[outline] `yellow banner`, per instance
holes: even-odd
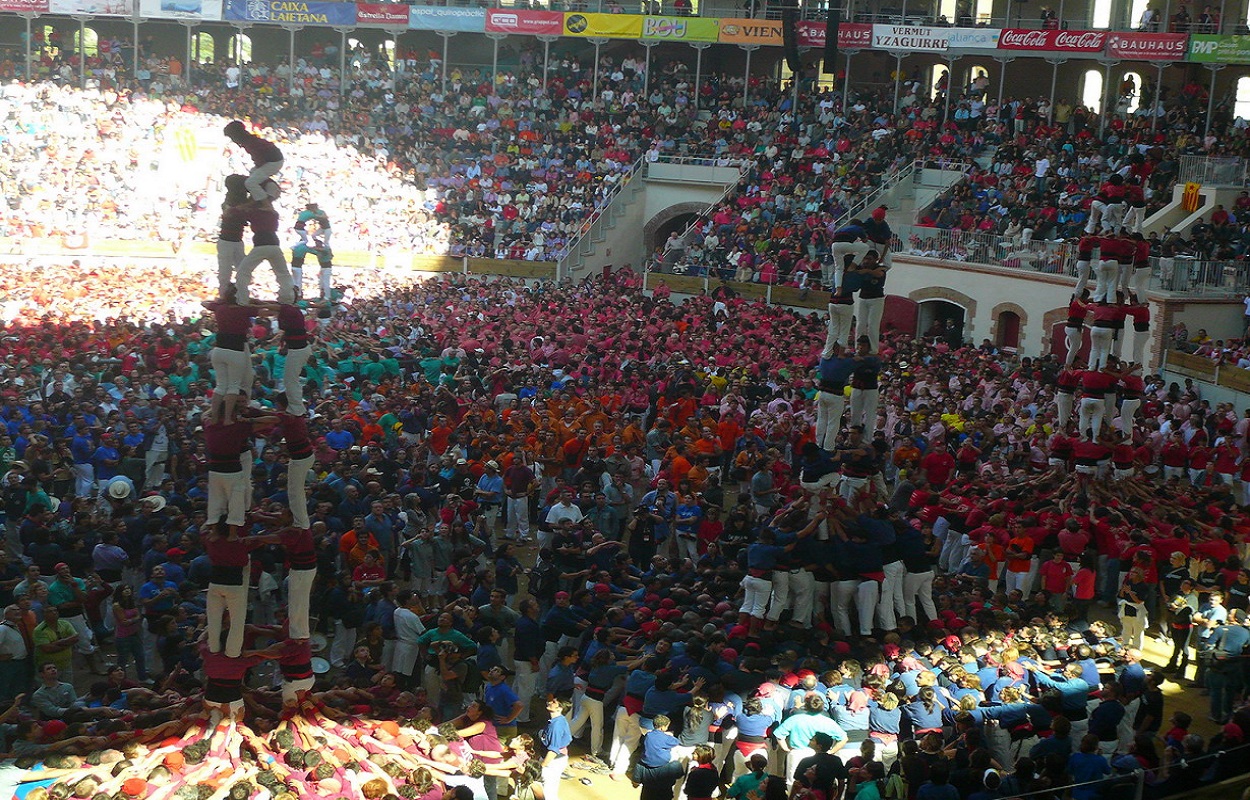
[[[563,35],[577,37],[592,37],[638,39],[642,38],[643,17],[638,15],[594,13],[565,13]]]
[[[721,43],[766,45],[781,46],[783,42],[782,25],[780,21],[730,18],[721,20],[719,39]]]
[[[1201,187],[1199,183],[1187,182],[1184,187],[1182,197],[1182,210],[1192,213],[1197,210],[1201,204],[1200,191]]]

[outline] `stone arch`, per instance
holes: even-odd
[[[1022,306],[1013,302],[1004,302],[998,304],[992,309],[990,317],[990,329],[987,337],[992,341],[997,341],[998,331],[998,324],[1001,314],[1005,312],[1012,312],[1019,318],[1019,348],[1023,348],[1027,337],[1028,314]]]
[[[1066,322],[1069,309],[1065,306],[1051,310],[1045,313],[1042,319],[1042,336],[1038,352],[1042,355],[1046,355],[1052,353],[1052,332],[1058,324]]]
[[[925,287],[911,292],[907,297],[918,303],[933,300],[940,300],[953,303],[965,309],[970,323],[976,314],[977,302],[974,298],[955,289],[947,287]]]
[[[658,212],[643,227],[643,240],[647,255],[651,254],[668,236],[673,221],[681,217],[693,215],[697,216],[703,214],[712,207],[710,203],[697,201],[692,201],[674,204]]]

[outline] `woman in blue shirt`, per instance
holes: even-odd
[[[757,697],[752,697],[743,702],[743,713],[736,718],[737,733],[733,758],[735,778],[747,773],[749,759],[755,752],[765,752],[768,732],[776,721],[773,716],[764,712],[761,700]]]

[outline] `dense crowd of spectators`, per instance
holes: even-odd
[[[1237,773],[1247,711],[1241,708],[1246,603],[1242,504],[1246,420],[1154,378],[1146,381],[1128,477],[1075,479],[1053,407],[1059,362],[1020,358],[948,337],[913,344],[887,334],[879,348],[881,405],[875,426],[839,431],[827,452],[813,446],[813,366],[826,322],[738,298],[726,287],[678,305],[640,291],[636,274],[536,286],[459,277],[388,287],[386,275],[360,272],[319,330],[307,381],[316,464],[306,494],[316,551],[314,648],[325,664],[302,716],[285,725],[258,665],[243,726],[217,741],[275,755],[284,768],[239,762],[241,792],[286,785],[316,766],[279,731],[327,737],[333,746],[316,778],[353,796],[378,772],[396,791],[501,793],[510,775],[521,795],[536,784],[553,797],[563,777],[602,773],[639,782],[646,797],[670,796],[678,779],[692,799],[723,783],[728,796],[797,790],[876,798],[893,782],[921,795],[1057,796],[1068,783],[1104,778],[1085,797],[1114,797],[1142,771],[1157,796]],[[24,692],[38,668],[39,688],[10,711],[20,719],[10,751],[87,774],[123,740],[131,763],[114,771],[145,797],[161,777],[191,782],[201,761],[219,769],[221,753],[193,748],[165,775],[170,744],[194,740],[202,588],[211,577],[201,541],[206,463],[195,429],[209,407],[211,326],[176,307],[180,279],[148,274],[151,287],[101,280],[98,302],[153,321],[21,318],[6,327],[0,462],[9,535],[4,558],[15,639],[4,639],[3,702]],[[252,559],[252,660],[275,657],[265,641],[284,620],[284,552],[265,546]],[[1220,733],[1208,742],[1182,713],[1166,714],[1161,686],[1191,677],[1208,685]],[[261,441],[251,475],[258,509],[285,507],[285,448]],[[282,353],[257,327],[253,402],[263,410],[277,399]],[[1165,634],[1174,656],[1171,673],[1142,669],[1145,632]],[[122,666],[83,695],[63,675],[98,668],[115,647]],[[355,736],[379,768],[354,779],[341,774]],[[93,464],[97,485],[76,494],[77,458]],[[583,734],[590,749],[570,767],[564,758]],[[154,467],[145,456],[162,445],[168,456]],[[5,278],[23,295],[20,269]]]

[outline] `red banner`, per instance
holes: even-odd
[[[560,36],[564,29],[564,16],[563,12],[519,10],[487,10],[485,31],[514,34],[547,35]]]
[[[872,41],[872,24],[840,23],[838,33],[838,49],[871,49]],[[805,47],[822,48],[826,46],[826,24],[822,22],[813,22],[806,21],[797,23],[796,29],[799,46]]]
[[[409,23],[409,6],[400,4],[357,3],[357,23],[364,25],[381,25],[407,28]]]
[[[1130,60],[1161,61],[1180,61],[1185,59],[1188,51],[1188,34],[1156,33],[1118,32],[1108,35],[1106,51],[1109,56]]]
[[[1108,33],[1103,31],[1035,30],[1029,29],[1003,29],[999,38],[999,48],[1009,50],[1024,50],[1048,52],[1091,53],[1101,52],[1106,44]]]

